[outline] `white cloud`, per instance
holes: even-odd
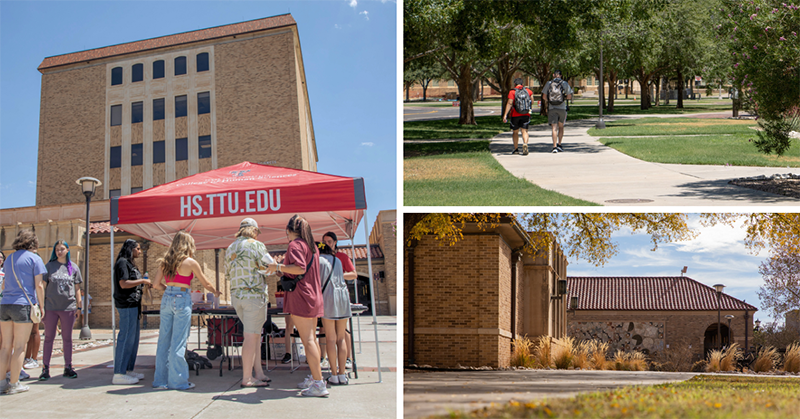
[[[368,20],[369,20],[368,11],[364,10],[365,11],[359,12],[360,15],[364,15],[365,19]]]
[[[357,4],[357,0],[350,0],[349,5],[350,7],[355,8],[356,8],[358,3]]]
[[[337,24],[335,24],[334,27],[336,29],[342,29],[342,27]]]
[[[364,146],[372,147],[375,144],[372,142],[362,142],[361,145]]]

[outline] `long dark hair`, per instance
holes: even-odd
[[[140,244],[135,240],[131,239],[127,239],[123,244],[116,259],[117,263],[122,257],[132,263],[132,251]]]
[[[50,261],[57,260],[56,251],[56,247],[59,245],[64,245],[67,250],[66,260],[67,270],[69,275],[73,275],[73,269],[72,264],[70,258],[70,253],[69,246],[65,240],[59,240],[53,245],[53,249],[51,255]]]
[[[307,221],[301,215],[295,214],[289,221],[287,228],[288,231],[298,234],[301,238],[315,254],[317,253],[314,245],[315,242],[311,228]]]
[[[1,264],[0,262],[0,267],[1,269],[4,265],[6,259],[6,255],[1,251],[0,250],[0,255],[2,255],[3,260]]]

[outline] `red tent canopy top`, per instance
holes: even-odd
[[[242,219],[249,217],[255,219],[261,228],[260,240],[268,244],[286,243],[285,228],[292,214],[300,214],[308,220],[316,238],[328,231],[333,231],[342,238],[350,239],[366,208],[366,202],[363,178],[352,178],[294,169],[243,162],[236,165],[200,173],[130,195],[111,198],[111,224],[123,230],[155,242],[168,246],[177,231],[185,230],[194,236],[198,249],[226,248],[232,241]]]

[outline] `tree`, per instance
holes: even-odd
[[[800,308],[800,253],[794,252],[783,247],[773,250],[771,257],[760,265],[759,272],[763,276],[764,284],[758,291],[758,295],[764,307],[772,309],[776,317],[781,317],[789,311]]]
[[[423,101],[427,101],[427,90],[431,81],[441,79],[445,72],[441,65],[430,57],[422,57],[422,58],[404,63],[404,86],[406,90],[413,84],[419,84],[423,90]]]

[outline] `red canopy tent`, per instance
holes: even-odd
[[[130,195],[111,198],[111,224],[119,229],[168,247],[177,232],[183,230],[191,234],[195,240],[197,249],[225,249],[233,240],[242,219],[247,217],[255,219],[262,231],[258,238],[266,244],[278,244],[287,243],[285,228],[292,215],[300,214],[308,221],[316,238],[328,231],[334,231],[342,239],[351,240],[361,219],[366,217],[366,198],[363,178],[352,178],[294,169],[243,162],[236,165],[200,173]],[[372,280],[370,280],[371,301],[377,349],[377,326]],[[111,232],[112,271],[115,258],[113,244],[114,228]],[[373,278],[370,252],[367,252],[369,276]],[[368,244],[368,229],[365,224],[365,237]],[[380,361],[378,357],[379,377],[380,382]]]

